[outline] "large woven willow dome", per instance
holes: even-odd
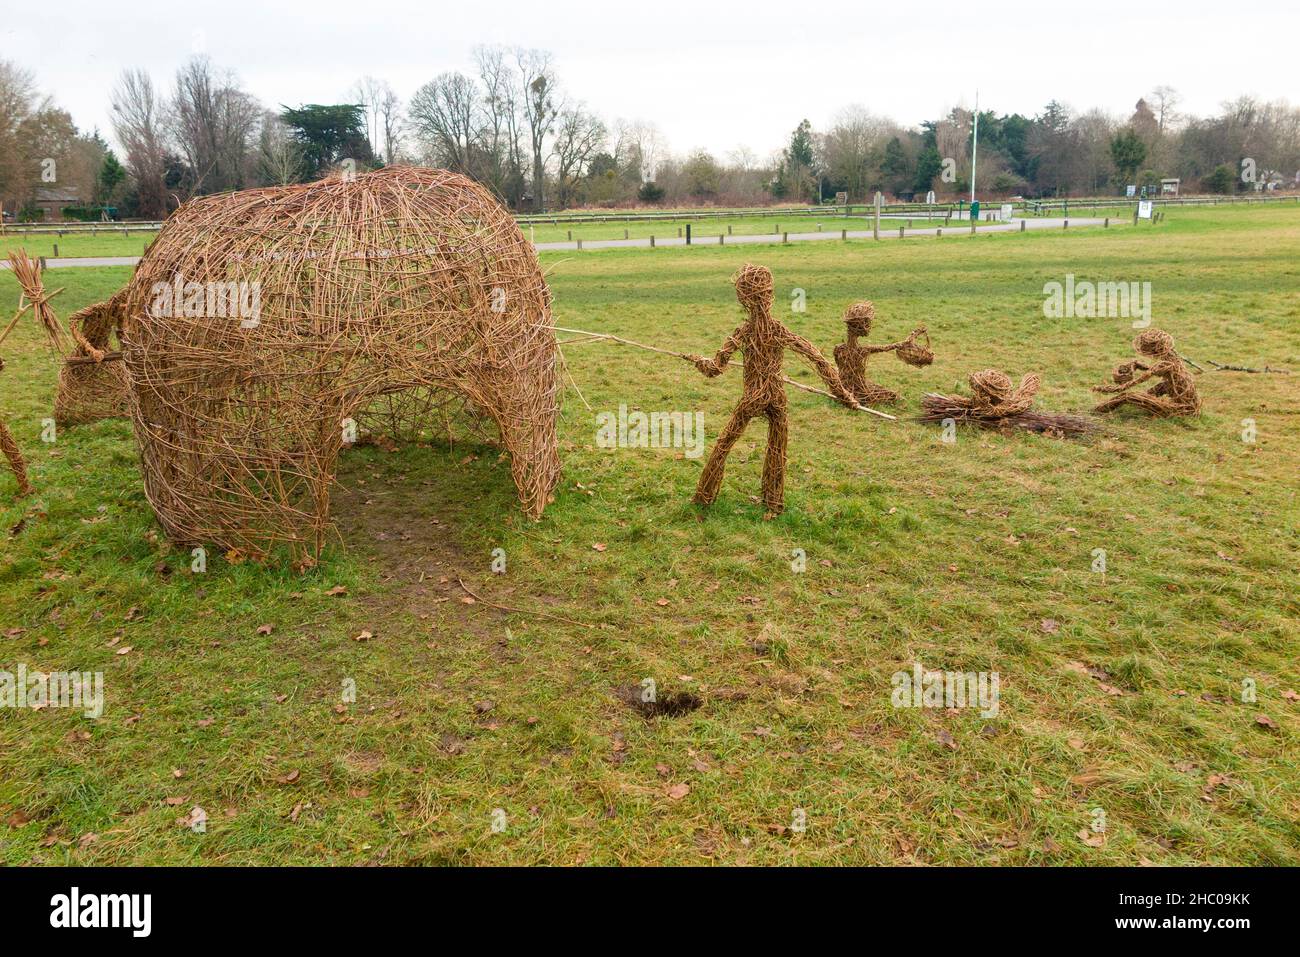
[[[497,424],[524,511],[539,518],[559,477],[556,426],[560,397],[555,334],[550,327],[549,294],[534,251],[506,210],[483,187],[464,177],[441,170],[396,167],[345,179],[204,197],[177,209],[143,258],[126,292],[124,346],[134,425],[141,452],[146,494],[170,538],[262,553],[280,542],[314,555],[323,545],[336,458],[356,427],[386,428],[389,435],[418,430],[454,396]]]

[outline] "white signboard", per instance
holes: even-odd
[[[1138,207],[1138,217],[1144,219],[1151,219],[1153,203],[1149,200],[1144,200],[1139,202]]]
[[[1131,184],[1126,186],[1126,197],[1131,198],[1136,195],[1136,186]]]
[[[936,200],[936,193],[932,190],[927,192],[925,202],[928,204],[934,204]],[[1297,181],[1300,182],[1300,173],[1297,173]]]
[[[1013,217],[1013,204],[1001,204],[1000,219],[1005,222],[1011,221]]]

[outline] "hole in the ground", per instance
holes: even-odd
[[[632,685],[619,689],[619,696],[627,706],[646,718],[663,717],[678,717],[696,710],[703,704],[703,700],[697,695],[687,691],[666,692],[660,691],[656,693],[653,700],[644,700],[644,689],[639,685]]]

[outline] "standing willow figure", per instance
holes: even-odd
[[[1172,337],[1159,329],[1146,329],[1133,340],[1133,347],[1140,355],[1154,361],[1131,360],[1116,367],[1112,376],[1114,384],[1094,387],[1093,391],[1104,394],[1119,393],[1095,406],[1096,413],[1110,412],[1124,405],[1132,405],[1157,417],[1167,417],[1199,414],[1201,401],[1191,374],[1174,348]],[[1128,390],[1153,377],[1161,380],[1149,390],[1133,392]]]
[[[757,416],[768,419],[768,439],[762,475],[762,497],[768,520],[784,511],[784,479],[788,433],[788,407],[782,375],[783,351],[788,347],[809,360],[837,400],[854,409],[862,407],[844,387],[836,370],[815,346],[793,332],[772,316],[773,282],[771,271],[764,267],[747,264],[733,277],[737,298],[748,314],[746,320],[728,337],[713,358],[692,355],[688,357],[707,378],[720,375],[738,349],[744,354],[743,395],[709,456],[693,499],[698,504],[711,505],[718,496],[728,454],[751,420]]]

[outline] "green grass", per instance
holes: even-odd
[[[112,257],[141,256],[148,244],[158,235],[156,231],[131,231],[127,236],[119,232],[81,233],[69,233],[61,237],[56,234],[10,232],[0,236],[0,259],[12,250],[23,249],[32,257],[55,258],[56,245],[59,258]]]
[[[636,863],[1300,864],[1299,704],[1282,693],[1299,690],[1296,377],[1211,372],[1199,378],[1206,413],[1193,421],[1112,418],[1103,436],[1084,442],[961,431],[954,446],[920,423],[879,421],[793,390],[786,514],[766,523],[756,502],[764,436],[757,422],[734,449],[720,501],[706,513],[688,503],[702,463],[670,451],[597,449],[594,416],[570,389],[560,425],[565,477],[540,524],[518,515],[505,463],[489,448],[440,443],[346,454],[334,503],[341,541],[307,574],[211,559],[206,574],[191,574],[189,553],[168,549],[142,494],[129,425],[105,421],[40,441],[56,369],[28,321],[1,349],[0,410],[27,451],[37,494],[14,502],[12,477],[0,473],[0,667],[104,671],[108,706],[98,721],[64,710],[0,711],[0,860],[15,863]],[[1041,408],[1084,410],[1115,362],[1130,357],[1128,319],[1045,320],[1042,287],[1048,280],[1151,281],[1155,319],[1192,359],[1300,369],[1300,213],[1286,209],[1171,210],[1161,226],[929,240],[547,255],[556,322],[688,351],[711,352],[741,318],[726,278],[748,258],[774,269],[779,316],[828,351],[842,336],[841,309],[857,297],[876,301],[878,342],[928,323],[939,358],[922,371],[882,358],[872,373],[915,403],[922,391],[959,388],[967,372],[993,365],[1044,375]],[[703,410],[710,444],[738,396],[738,373],[707,381],[670,357],[589,342],[564,347],[569,367],[593,409]],[[892,708],[890,676],[920,660],[927,668],[1000,673],[1001,714]],[[663,694],[691,689],[704,704],[682,717],[641,718],[618,693],[652,676]],[[114,291],[127,269],[61,270],[60,314]],[[463,603],[457,574],[482,598],[582,624]],[[1107,819],[1104,844],[1091,848],[1078,837],[1100,807]],[[204,835],[177,823],[196,804],[210,815]],[[1,276],[0,316],[17,300],[12,278]],[[488,572],[495,547],[508,556],[505,576]],[[1108,551],[1106,575],[1090,570],[1094,548]],[[806,290],[807,312],[789,311],[793,288]],[[1255,679],[1258,702],[1240,701],[1243,678]],[[1242,419],[1255,419],[1258,441],[1241,442]],[[807,571],[791,571],[792,550],[806,550]],[[796,808],[807,812],[807,831],[789,831]],[[356,703],[340,702],[344,680],[356,681]],[[812,375],[789,355],[786,370],[807,382]],[[506,811],[506,832],[491,833],[495,808]]]
[[[778,230],[795,233],[843,230],[870,230],[871,218],[862,216],[845,217],[828,214],[822,217],[799,216],[781,217],[727,217],[714,220],[666,219],[647,222],[546,223],[522,226],[524,233],[539,243],[562,242],[580,239],[585,241],[657,238],[662,239],[682,235],[687,224],[692,226],[693,234],[702,241],[726,233],[730,235],[774,234]],[[30,256],[53,258],[56,244],[61,258],[139,256],[157,232],[133,232],[128,235],[104,232],[99,234],[70,233],[62,237],[49,234],[10,234],[0,236],[0,256],[12,249],[25,249]],[[907,220],[907,229],[943,225],[940,217],[932,221]],[[905,220],[882,217],[882,228],[896,230]]]

